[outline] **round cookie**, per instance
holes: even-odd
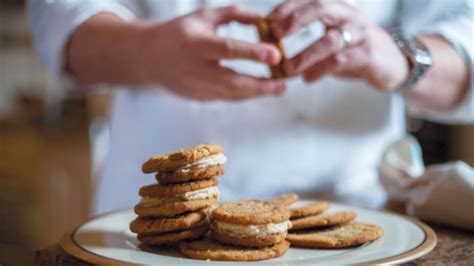
[[[148,159],[142,166],[142,171],[145,173],[150,173],[164,171],[171,171],[183,167],[192,162],[211,155],[221,153],[223,152],[221,145],[203,144],[197,146],[188,148],[174,152],[163,155],[158,156],[154,156]]]
[[[186,172],[161,172],[156,175],[156,180],[161,184],[166,184],[164,185],[170,184],[179,183],[196,180],[207,179],[212,178],[216,176],[220,176],[224,174],[224,167],[221,165],[215,165],[217,166],[212,166],[204,168],[195,167]]]
[[[348,223],[356,218],[356,213],[352,211],[343,211],[327,214],[322,214],[310,216],[305,217],[291,220],[292,226],[291,230],[303,229],[317,227],[321,227],[337,225]]]
[[[218,221],[227,222],[229,223],[247,225],[256,224],[279,223],[289,219],[290,215],[290,211],[280,204],[276,204],[268,201],[246,200],[242,201],[229,202],[222,204],[211,212],[212,218]]]
[[[383,230],[380,226],[362,223],[349,223],[342,225],[329,228],[325,230],[303,230],[299,232],[289,233],[286,239],[288,241],[294,246],[314,248],[343,248],[360,245],[377,239],[383,236]]]
[[[170,245],[178,243],[180,241],[190,239],[195,239],[200,237],[204,235],[208,232],[209,228],[209,224],[205,224],[196,228],[188,229],[183,231],[166,233],[160,234],[150,235],[146,235],[138,234],[137,239],[144,244],[149,245]]]
[[[329,203],[325,201],[321,201],[313,203],[312,203],[302,207],[294,208],[290,208],[291,216],[292,220],[294,218],[299,218],[318,214],[324,211],[329,208]]]
[[[287,206],[295,202],[299,199],[299,196],[297,194],[291,193],[293,194],[286,194],[279,196],[273,198],[268,201],[275,203],[276,204],[281,204]]]
[[[263,248],[248,248],[225,245],[208,238],[201,239],[203,240],[185,241],[180,243],[179,246],[180,251],[187,256],[195,259],[223,261],[252,261],[263,260],[281,256],[289,249],[289,242],[285,241],[284,240],[275,245]]]
[[[285,206],[267,201],[245,200],[225,203],[216,208],[211,214],[212,221],[211,224],[211,235],[216,239],[226,244],[250,247],[261,247],[274,245],[284,240],[289,226],[291,226],[289,222],[290,212]]]
[[[216,197],[200,200],[194,200],[175,202],[160,205],[156,206],[144,206],[139,203],[134,207],[134,211],[138,216],[143,217],[173,217],[179,214],[186,213],[184,212],[194,211],[206,208],[218,202],[218,198]]]
[[[139,191],[139,195],[143,197],[152,197],[175,196],[176,194],[185,193],[191,191],[202,189],[209,187],[218,185],[218,181],[215,177],[210,179],[207,179],[189,182],[183,183],[166,185],[160,184],[156,184],[148,185],[141,187]]]
[[[194,228],[206,224],[204,223],[209,223],[209,219],[207,217],[206,211],[202,210],[183,214],[177,217],[169,218],[146,218],[138,217],[130,223],[130,230],[135,233],[145,235],[149,234],[153,234],[176,231]]]
[[[287,232],[282,233],[265,235],[256,237],[238,237],[223,233],[216,230],[211,230],[211,234],[213,238],[223,243],[240,246],[251,247],[264,247],[273,245],[280,242],[284,240],[287,235]],[[211,229],[213,226],[211,223]]]

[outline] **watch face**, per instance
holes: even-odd
[[[413,87],[417,83],[419,79],[423,77],[427,70],[432,64],[432,58],[430,52],[424,44],[415,37],[411,37],[406,35],[394,32],[392,36],[394,40],[408,60],[412,63],[413,67],[409,77],[406,81],[401,87],[405,89],[409,89]]]

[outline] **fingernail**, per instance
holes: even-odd
[[[280,60],[280,54],[275,50],[268,47],[265,47],[264,49],[263,47],[259,53],[260,60],[261,60],[270,64],[275,65],[273,64],[278,64]]]
[[[265,62],[272,63],[275,61],[275,57],[276,57],[274,52],[273,51],[269,49],[266,49],[262,51],[262,58]]]

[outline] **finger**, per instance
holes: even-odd
[[[339,32],[335,28],[327,31],[325,35],[319,40],[298,54],[294,57],[285,61],[284,66],[285,71],[288,75],[292,75],[299,74],[303,72],[311,66],[324,59],[328,57],[338,51],[343,47],[343,42]]]
[[[240,100],[269,95],[281,95],[285,90],[285,85],[283,81],[252,77],[247,75],[241,74],[227,68],[221,67],[216,71],[215,76],[219,77],[214,84],[220,91],[223,99],[232,100]]]
[[[340,68],[347,60],[342,54],[336,54],[331,56],[312,66],[303,73],[303,77],[306,82],[310,83],[318,80],[324,77],[324,76],[332,74]]]
[[[277,20],[272,21],[273,30],[275,35],[280,38],[287,36],[295,32],[301,28],[315,21],[320,21],[328,27],[336,27],[341,25],[350,19],[352,12],[347,6],[338,2],[320,1],[311,1],[309,2],[305,1],[306,3],[300,6],[285,17]]]
[[[206,58],[211,60],[230,59],[246,59],[263,62],[274,65],[279,63],[281,59],[280,51],[273,45],[262,43],[257,44],[234,39],[211,36],[201,38],[195,41],[193,45],[193,49],[196,49],[197,54],[200,54]]]
[[[216,25],[226,24],[232,21],[235,21],[246,24],[252,24],[256,22],[259,16],[258,14],[243,9],[236,5],[229,6],[213,9],[208,9],[204,11],[206,16],[208,16],[211,21]]]
[[[306,1],[287,1],[274,8],[273,10],[268,16],[268,18],[272,21],[281,21],[299,7],[306,4]]]

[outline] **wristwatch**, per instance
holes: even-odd
[[[411,66],[411,73],[409,73],[409,76],[405,82],[399,87],[399,91],[403,92],[410,89],[414,87],[415,85],[431,66],[432,64],[432,57],[430,52],[424,44],[415,37],[409,36],[404,34],[400,31],[393,31],[391,35],[393,39],[402,52],[406,57],[409,61]]]

